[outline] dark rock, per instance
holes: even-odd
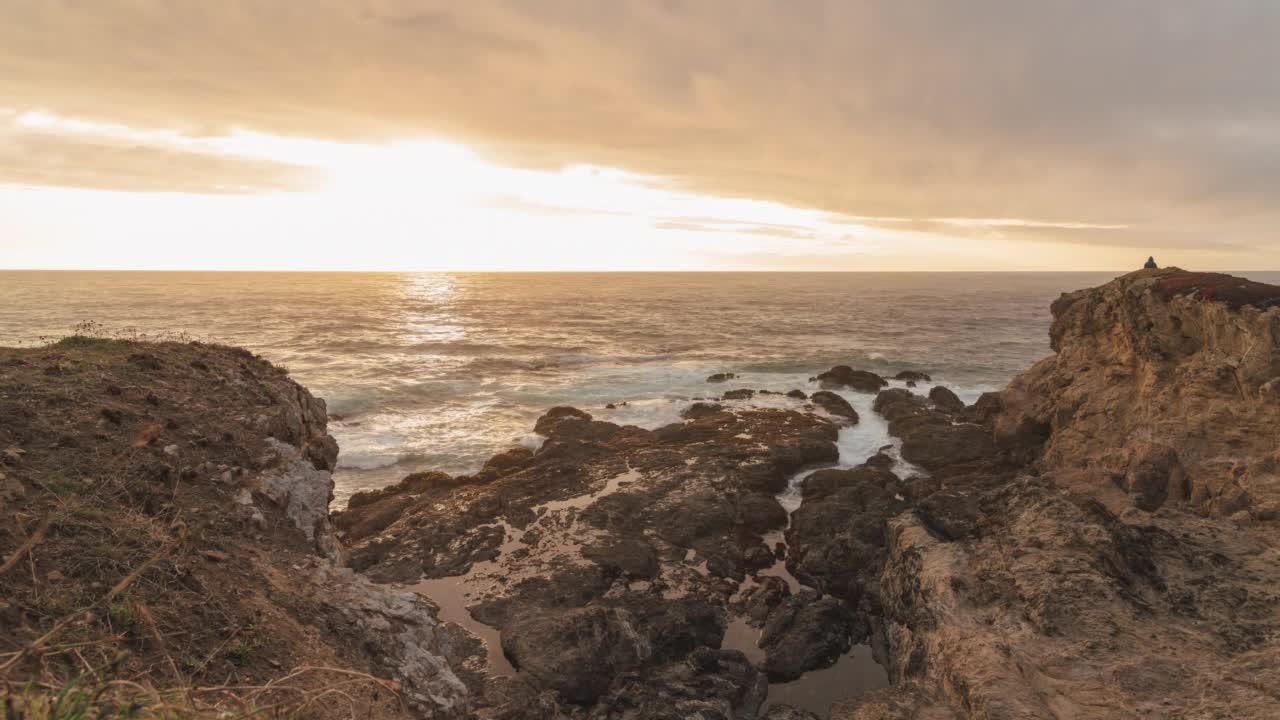
[[[821,720],[818,716],[810,712],[795,708],[789,705],[772,705],[760,720]]]
[[[772,682],[792,681],[805,672],[829,666],[850,649],[855,624],[853,615],[842,601],[810,591],[805,591],[782,601],[769,615],[761,634],[760,645],[767,655],[762,668]]]
[[[929,382],[933,379],[926,373],[909,370],[903,370],[895,375],[894,379],[901,381],[914,382],[924,381]]]
[[[916,512],[929,529],[944,540],[953,541],[966,537],[978,527],[981,516],[981,510],[976,494],[954,489],[948,489],[930,495],[919,502],[916,507]]]
[[[558,427],[567,422],[592,421],[592,416],[587,413],[572,407],[559,406],[552,408],[536,421],[534,429],[535,433],[546,436],[554,433]]]
[[[722,411],[723,407],[717,403],[695,402],[687,408],[681,414],[683,418],[694,419],[714,415]]]
[[[480,473],[490,477],[499,477],[515,471],[527,463],[535,455],[531,449],[523,447],[515,447],[491,457],[484,465]]]
[[[725,382],[736,377],[734,373],[728,372],[730,373],[716,373],[706,378],[706,382],[713,383]]]
[[[914,427],[904,428],[901,435],[903,442],[901,453],[903,458],[928,470],[936,470],[945,466],[994,459],[995,449],[990,430],[975,424],[953,424],[942,422],[917,423]]]
[[[637,579],[650,579],[658,573],[658,558],[652,546],[641,537],[630,538],[622,537],[613,538],[586,546],[582,551],[583,556],[609,571]]]
[[[786,395],[787,396],[795,399],[804,400],[808,398],[807,394],[803,391],[798,389],[794,389],[787,392]]]
[[[671,662],[640,675],[628,676],[600,700],[599,707],[626,709],[620,717],[648,720],[688,720],[695,717],[710,720],[745,720],[755,717],[767,694],[767,681],[740,651],[697,648],[686,660]],[[542,720],[547,716],[541,715],[527,720]]]
[[[964,410],[965,405],[955,393],[949,389],[943,386],[935,386],[929,392],[929,399],[935,407],[948,412],[958,412]]]
[[[700,646],[718,647],[724,632],[723,620],[713,607],[704,602],[686,598],[670,603],[630,597],[626,606],[593,606],[571,609],[557,608],[519,612],[502,626],[501,640],[504,652],[515,667],[533,677],[541,686],[556,690],[568,701],[579,704],[590,704],[608,689],[615,675],[678,658]]]
[[[822,390],[814,393],[808,399],[832,415],[849,420],[851,424],[859,423],[859,417],[855,409],[842,397],[831,391]]]
[[[1001,412],[1003,405],[1000,392],[983,392],[974,404],[965,408],[962,418],[966,421],[980,424],[984,424],[990,421]]]
[[[924,398],[906,389],[892,388],[879,392],[873,402],[873,410],[891,421],[902,415],[915,413],[919,410],[923,410],[927,406]]]
[[[861,370],[855,370],[848,366],[840,365],[818,375],[816,379],[824,388],[836,388],[847,387],[858,391],[872,393],[877,392],[889,383],[883,378],[872,372]]]
[[[766,620],[770,612],[791,594],[789,586],[783,578],[771,574],[757,577],[756,582],[742,592],[741,596],[735,604],[735,610],[744,617],[751,626],[760,627]]]
[[[743,388],[727,391],[722,395],[722,399],[727,400],[740,400],[752,398],[755,394],[755,390]]]
[[[1150,512],[1160,508],[1172,492],[1177,493],[1184,483],[1185,474],[1178,459],[1176,451],[1169,447],[1157,446],[1147,451],[1132,463],[1132,467],[1124,478],[1124,489],[1135,496],[1135,505],[1140,509]]]

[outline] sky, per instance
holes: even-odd
[[[1280,269],[1280,5],[1271,0],[1022,1],[686,0],[0,0],[0,268],[395,270],[1125,270],[1147,259],[1197,269]]]

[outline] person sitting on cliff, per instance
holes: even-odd
[[[1154,260],[1153,256],[1150,256],[1144,265],[1144,269],[1157,269],[1158,267]]]

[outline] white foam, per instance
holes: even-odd
[[[386,452],[372,451],[351,451],[343,450],[339,457],[338,467],[342,469],[369,470],[390,467],[406,460],[409,456]]]

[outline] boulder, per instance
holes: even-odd
[[[783,600],[769,615],[761,634],[760,646],[767,654],[762,668],[772,682],[784,682],[796,679],[805,672],[829,666],[851,648],[854,625],[854,617],[844,603],[835,598],[807,590]]]
[[[723,394],[722,399],[727,400],[743,400],[752,398],[755,394],[755,390],[743,388],[727,391]]]
[[[929,382],[933,379],[926,373],[909,370],[904,370],[897,373],[894,377],[895,380],[910,382],[921,382],[919,381]]]
[[[887,386],[888,382],[880,376],[872,372],[863,370],[855,370],[848,366],[840,365],[820,374],[816,378],[823,388],[848,388],[862,392],[875,393]]]
[[[713,383],[720,383],[737,377],[734,373],[730,372],[726,373],[722,372],[723,373],[716,373],[706,378],[706,382]]]
[[[814,393],[809,397],[810,401],[830,414],[847,420],[852,424],[856,424],[860,421],[858,414],[848,401],[834,392],[823,390]]]
[[[936,408],[948,412],[959,412],[965,409],[965,405],[955,393],[946,387],[940,385],[932,388],[929,392],[928,398]]]

